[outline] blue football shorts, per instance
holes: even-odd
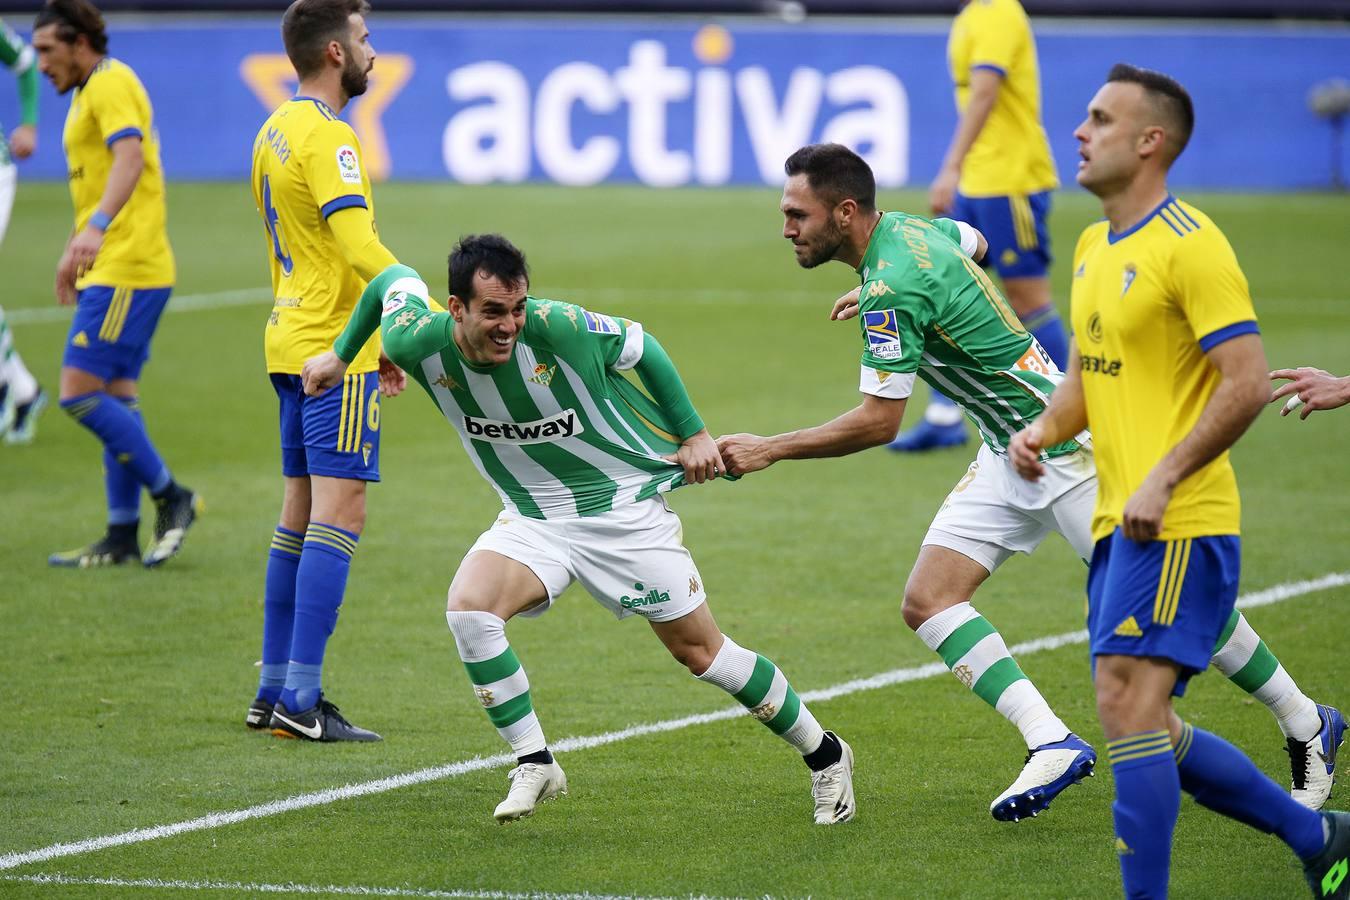
[[[300,375],[272,373],[270,378],[279,400],[279,416],[283,474],[289,478],[313,475],[379,482],[379,440],[380,410],[377,372],[345,375],[341,386],[336,386],[315,397],[305,396]]]
[[[159,320],[172,292],[172,287],[142,289],[97,285],[91,285],[80,290],[63,357],[63,365],[90,373],[106,381],[121,379],[136,380],[149,357],[150,344]]]
[[[1088,584],[1088,626],[1092,656],[1113,655],[1167,658],[1183,669],[1173,693],[1182,696],[1189,678],[1207,668],[1219,637],[1233,611],[1237,597],[1240,566],[1240,539],[1236,534],[1139,543],[1126,538],[1119,528],[1096,543],[1090,565]]]
[[[1001,278],[1046,277],[1052,259],[1047,221],[1051,205],[1051,191],[1042,191],[1035,194],[980,197],[969,197],[957,192],[950,217],[970,224],[983,234],[989,244],[984,263],[994,267]]]

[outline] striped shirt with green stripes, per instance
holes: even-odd
[[[638,322],[591,312],[570,303],[527,297],[525,324],[509,361],[493,367],[477,366],[464,357],[454,340],[455,322],[451,314],[431,308],[426,285],[412,268],[394,264],[369,283],[334,351],[346,361],[354,357],[379,324],[385,354],[420,384],[456,431],[481,475],[494,486],[507,510],[536,520],[598,515],[626,503],[652,498],[684,483],[682,466],[663,458],[704,427],[667,355]],[[623,374],[635,372],[650,397]]]
[[[959,404],[992,451],[1006,457],[1009,440],[1042,412],[1063,375],[1023,325],[984,271],[961,249],[958,225],[950,219],[930,220],[898,211],[881,215],[858,270],[862,280],[859,321],[863,339],[860,390],[889,400],[909,397],[916,375]],[[1046,458],[1072,453],[1088,440],[1087,433],[1042,451]]]

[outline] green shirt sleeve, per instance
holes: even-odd
[[[877,274],[863,284],[860,299],[861,314],[859,318],[863,339],[862,366],[880,371],[896,373],[917,373],[923,355],[926,330],[932,318],[932,301],[924,289],[924,283],[919,273],[911,273],[906,276],[884,276]]]
[[[384,352],[395,363],[406,370],[446,346],[453,332],[453,317],[448,313],[430,310],[426,285],[411,267],[396,263],[388,267],[367,285],[346,327],[333,346],[339,357],[348,362],[355,358],[377,327],[381,328]]]
[[[933,226],[959,246],[961,243],[961,238],[957,223],[952,219],[943,217],[931,220]]]
[[[634,366],[634,370],[648,392],[665,413],[676,435],[684,440],[704,429],[705,425],[695,408],[672,360],[654,336],[644,333],[642,354]]]
[[[6,23],[0,22],[0,62],[12,70],[17,77],[21,109],[21,124],[33,125],[37,123],[38,88],[38,72],[35,53]]]

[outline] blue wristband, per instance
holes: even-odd
[[[96,210],[91,216],[88,222],[89,225],[102,231],[106,232],[112,223],[112,217],[108,215],[100,210]]]

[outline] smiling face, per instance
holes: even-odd
[[[525,325],[527,283],[524,279],[508,283],[479,269],[473,278],[473,296],[467,301],[454,295],[449,298],[449,310],[456,322],[454,339],[460,351],[468,361],[476,365],[495,366],[510,361],[516,343]]]
[[[838,205],[831,207],[811,188],[807,174],[789,176],[785,184],[780,205],[784,218],[782,236],[792,242],[798,264],[804,268],[813,268],[838,257],[846,237],[843,228],[836,220]]]

